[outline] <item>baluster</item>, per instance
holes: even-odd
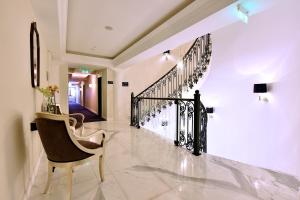
[[[185,144],[187,149],[190,150],[191,150],[190,145],[190,139],[189,134],[190,136],[189,130],[190,132],[189,127],[189,110],[190,102],[187,102],[186,105],[186,115],[187,113],[186,122],[186,144]]]
[[[179,71],[177,68],[176,75],[176,98],[180,97],[178,96],[179,88]]]
[[[175,100],[176,110],[176,130],[174,143],[176,147],[177,146],[179,145],[179,137],[178,139],[179,133],[180,123],[179,108],[179,101],[177,100]]]
[[[186,120],[185,115],[185,109],[186,111],[185,103],[182,101],[180,101],[179,106],[180,111],[179,114],[180,115],[179,122],[179,145],[182,146],[185,144],[185,118]]]
[[[131,115],[130,126],[133,126],[134,122],[134,94],[132,91],[131,96]]]

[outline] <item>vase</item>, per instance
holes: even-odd
[[[44,95],[43,100],[41,107],[41,111],[44,112],[48,112],[48,101],[47,96],[46,98]]]
[[[55,97],[54,95],[49,97],[48,96],[47,107],[47,111],[50,113],[54,114],[58,113],[55,111],[57,110],[56,107]]]

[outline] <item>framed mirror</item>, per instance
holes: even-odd
[[[33,88],[39,87],[40,83],[40,51],[39,34],[37,30],[37,27],[36,22],[32,22],[31,24],[30,33],[30,53],[31,71],[31,83]]]

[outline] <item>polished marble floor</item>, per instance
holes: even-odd
[[[161,200],[194,200],[198,199],[205,200],[293,200],[300,199],[300,180],[291,176],[251,166],[221,158],[209,155],[194,156],[189,152],[181,148],[176,148],[171,141],[166,140],[155,134],[147,130],[134,128],[123,123],[101,122],[86,123],[86,134],[90,134],[95,132],[99,128],[106,130],[108,137],[105,155],[105,181],[100,183],[100,180],[97,167],[98,163],[97,159],[75,169],[73,175],[73,186],[72,199],[81,200],[146,200],[150,199]],[[35,183],[32,189],[30,199],[35,200],[45,199],[46,200],[57,200],[64,199],[66,188],[65,172],[61,169],[57,169],[55,172],[50,193],[46,195],[42,194],[47,178],[47,161],[44,155]]]

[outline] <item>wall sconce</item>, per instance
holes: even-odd
[[[96,86],[96,84],[89,84],[89,88],[95,88]]]
[[[214,108],[215,107],[206,107],[206,111],[208,115],[209,118],[213,118]]]
[[[208,107],[207,106],[206,111],[208,114],[213,114],[214,112],[214,107]]]
[[[262,100],[267,102],[268,100],[268,98],[262,94],[266,94],[268,91],[268,87],[266,83],[261,83],[259,84],[254,84],[253,92],[256,93],[260,94],[259,95],[259,99],[260,101]]]
[[[168,60],[170,55],[170,50],[166,50],[168,51],[163,52],[163,57],[166,59],[164,60]]]

